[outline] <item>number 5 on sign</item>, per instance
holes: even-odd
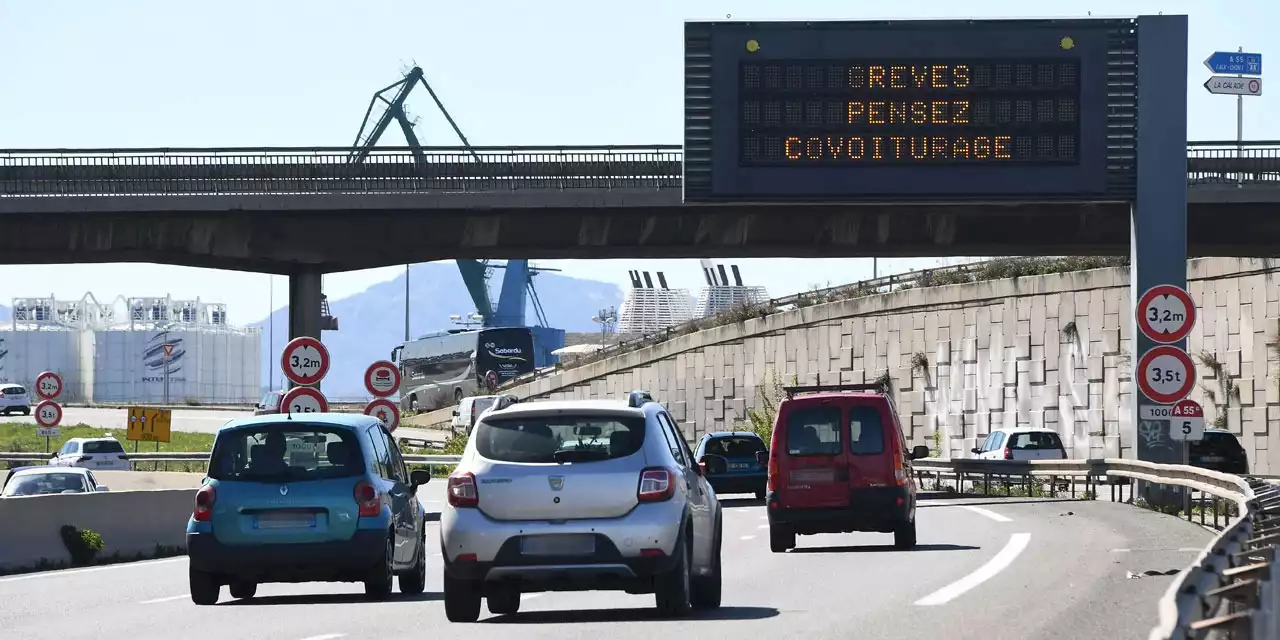
[[[1203,414],[1203,409],[1197,402],[1190,400],[1183,400],[1175,405],[1170,413],[1170,439],[1180,441],[1198,441],[1203,440],[1206,423]]]

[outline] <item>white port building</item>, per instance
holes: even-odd
[[[687,289],[670,289],[662,272],[656,272],[658,286],[654,287],[654,281],[649,272],[629,271],[632,287],[627,293],[619,311],[618,330],[622,334],[635,333],[650,333],[687,322],[693,318],[692,297]]]
[[[77,301],[62,301],[52,298],[14,298],[12,328],[0,331],[0,380],[31,386],[39,372],[52,369],[64,379],[64,395],[58,399],[66,402],[147,403],[252,404],[260,394],[261,330],[229,326],[225,305],[164,297],[119,298],[108,304],[99,303],[91,294]]]
[[[695,313],[698,318],[716,315],[740,306],[761,304],[769,300],[767,291],[764,287],[744,285],[741,274],[737,265],[729,265],[734,280],[731,285],[724,265],[719,265],[703,259],[701,264],[707,286],[700,291]]]

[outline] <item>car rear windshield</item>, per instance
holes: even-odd
[[[83,493],[88,491],[84,475],[77,473],[34,473],[20,475],[7,484],[4,488],[3,496],[26,496],[71,493]]]
[[[879,409],[873,406],[855,406],[850,408],[850,453],[857,455],[873,455],[883,453],[885,444],[884,430]]]
[[[1197,443],[1193,443],[1193,449],[1199,453],[1219,455],[1237,454],[1243,449],[1238,441],[1232,434],[1224,433],[1205,432],[1203,440]]]
[[[486,419],[478,424],[474,434],[479,454],[490,460],[519,463],[586,462],[626,457],[636,452],[643,446],[645,431],[644,417],[559,414],[555,415],[519,416]]]
[[[123,445],[119,442],[114,440],[100,440],[96,441],[87,441],[83,443],[82,452],[85,454],[99,454],[124,453]]]
[[[786,447],[790,456],[831,456],[839,454],[842,447],[841,408],[833,406],[812,406],[793,409],[787,414],[786,431]]]
[[[7,386],[0,388],[0,393],[15,395],[22,395],[26,393],[25,387],[19,386],[14,385],[12,386]]]
[[[1009,447],[1014,450],[1056,450],[1064,448],[1061,441],[1056,433],[1050,432],[1024,432],[1011,434]]]
[[[358,440],[352,432],[343,428],[294,422],[286,424],[247,426],[223,431],[218,434],[210,461],[208,477],[224,481],[283,482],[329,479],[361,475],[365,468]]]
[[[760,438],[751,436],[733,436],[731,437],[718,437],[710,439],[706,445],[704,455],[716,455],[728,458],[752,458],[758,452],[765,451],[766,447]]]

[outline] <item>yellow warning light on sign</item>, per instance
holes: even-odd
[[[1069,36],[1061,37],[1060,43],[1060,47],[1064,50],[1070,50],[1075,47],[1075,43],[1073,38]]]
[[[750,53],[754,53],[759,51],[760,47],[758,40],[754,39],[749,39],[746,44],[746,50]]]

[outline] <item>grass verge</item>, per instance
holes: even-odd
[[[68,439],[101,437],[108,434],[120,439],[127,452],[135,452],[135,443],[123,440],[124,434],[122,430],[110,430],[82,424],[62,427],[59,437],[47,439],[36,434],[36,428],[33,424],[11,423],[1,423],[0,428],[0,451],[24,453],[49,453],[58,450]],[[210,452],[215,434],[178,432],[171,433],[171,442],[158,444],[159,452]],[[203,462],[140,463],[135,463],[135,469],[179,471],[204,471],[207,465]],[[141,442],[136,444],[138,453],[157,452],[157,443]],[[7,469],[32,463],[18,463],[0,462],[0,469]],[[157,465],[157,469],[150,468]]]

